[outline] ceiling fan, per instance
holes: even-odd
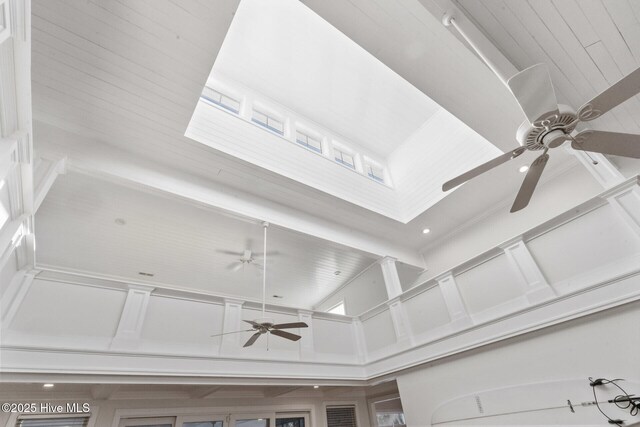
[[[536,64],[518,73],[505,81],[502,74],[496,68],[469,38],[465,31],[457,25],[454,18],[447,14],[442,21],[446,24],[454,26],[510,90],[521,108],[526,118],[516,132],[516,139],[520,146],[464,173],[442,185],[442,191],[448,191],[473,178],[521,155],[526,151],[543,151],[530,166],[510,211],[515,213],[528,205],[549,158],[548,151],[570,140],[572,149],[635,158],[640,158],[640,135],[601,131],[587,130],[571,135],[578,123],[596,119],[640,92],[640,67],[580,107],[577,112],[567,105],[558,105],[548,68],[545,64]]]
[[[251,248],[252,244],[251,240],[248,240],[245,249],[241,252],[229,250],[216,250],[216,252],[227,255],[232,255],[237,259],[226,267],[229,271],[236,272],[242,269],[246,266],[251,266],[259,268],[262,268],[262,265],[256,261],[256,259],[262,257],[262,253],[253,252]],[[273,256],[279,255],[278,251],[272,251],[267,254]]]
[[[287,332],[283,329],[295,329],[308,327],[307,323],[301,322],[275,324],[272,320],[265,317],[266,297],[266,265],[267,255],[272,254],[276,254],[276,252],[271,253],[267,252],[267,230],[269,225],[268,221],[263,223],[264,233],[264,259],[262,267],[263,271],[262,296],[262,318],[254,320],[242,320],[253,328],[243,330],[211,335],[211,337],[215,337],[230,334],[255,331],[255,332],[242,347],[248,347],[254,344],[259,337],[266,334],[268,339],[269,335],[275,335],[293,341],[298,341],[302,336]],[[248,249],[249,255],[246,259],[251,259],[251,251]],[[248,250],[242,255],[245,256]],[[252,261],[247,263],[254,263]]]

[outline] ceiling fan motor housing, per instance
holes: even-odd
[[[569,139],[569,134],[574,130],[577,123],[577,114],[571,107],[561,104],[558,107],[558,113],[554,112],[540,117],[533,125],[527,121],[523,122],[518,129],[516,136],[518,143],[529,150],[543,150],[547,148],[554,148],[560,145]]]

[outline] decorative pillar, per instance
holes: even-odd
[[[438,278],[436,280],[443,296],[452,324],[457,327],[462,328],[472,325],[473,323],[467,311],[456,284],[453,274],[449,272],[445,275]]]
[[[225,307],[222,333],[236,332],[245,329],[251,329],[251,326],[242,322],[242,307],[245,301],[229,298],[225,298],[224,301]],[[241,333],[229,333],[231,334],[221,336],[219,353],[231,353],[236,354],[241,345],[240,340]]]
[[[629,228],[636,236],[640,237],[640,177],[634,177],[636,178],[613,190],[610,194],[606,196],[607,202],[611,205],[618,215]]]
[[[353,319],[352,327],[357,355],[358,362],[362,364],[367,361],[367,353],[366,342],[362,322],[358,317]]]
[[[309,328],[300,328],[299,333],[302,338],[298,341],[300,348],[300,360],[313,360],[315,355],[314,346],[313,323],[312,311],[298,310],[298,320],[307,324]]]
[[[384,257],[380,262],[381,267],[387,293],[388,299],[392,299],[402,294],[402,289],[401,284],[397,270],[396,263],[396,259],[391,257]]]
[[[413,342],[413,338],[406,312],[401,301],[397,298],[403,293],[401,284],[397,270],[396,259],[391,257],[385,257],[380,262],[381,267],[387,293],[389,300],[387,303],[393,323],[396,338],[398,343],[409,342]]]
[[[513,270],[518,277],[526,297],[530,304],[535,304],[556,297],[556,293],[546,280],[542,272],[521,237],[516,240],[501,246]]]
[[[130,350],[135,349],[139,346],[139,342],[150,296],[154,288],[150,286],[130,284],[128,292],[115,336],[112,340],[110,348],[118,350]]]

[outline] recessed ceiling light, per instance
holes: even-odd
[[[522,166],[518,169],[520,173],[523,173],[528,171],[529,167],[530,166],[524,165]]]
[[[50,383],[45,383],[47,384],[43,384],[43,388],[53,388],[54,386],[54,384]]]
[[[122,218],[116,218],[114,222],[118,225],[122,225],[120,226],[126,225],[126,220]]]
[[[320,387],[318,385],[314,385],[313,387],[314,389],[318,389]]]
[[[430,233],[431,230],[428,228],[424,228],[422,231],[423,234],[427,234]]]
[[[335,275],[337,276],[341,274],[341,271],[337,270],[334,272],[334,276]]]

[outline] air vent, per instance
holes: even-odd
[[[328,406],[326,411],[327,417],[327,427],[355,427],[358,425],[356,423],[355,406]]]
[[[138,272],[139,275],[149,277],[154,277],[154,274],[153,273],[143,272]]]

